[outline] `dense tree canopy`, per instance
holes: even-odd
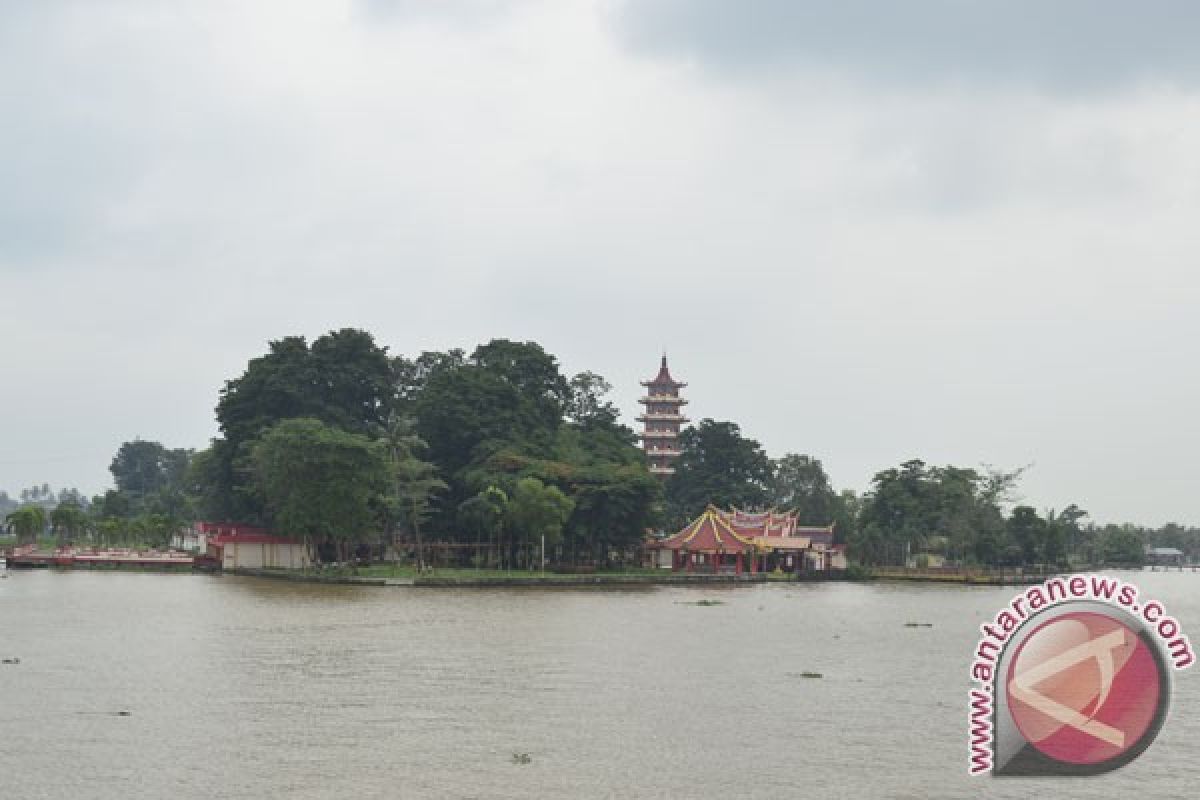
[[[817,525],[826,524],[835,520],[840,499],[832,487],[821,461],[808,455],[788,454],[774,463],[770,489],[770,503],[775,506],[795,511],[802,522]]]
[[[254,485],[261,495],[274,523],[281,532],[300,537],[337,553],[338,560],[346,560],[352,544],[359,542],[376,527],[377,521],[372,512],[372,503],[388,491],[390,472],[387,450],[383,442],[333,427],[313,418],[299,418],[280,421],[265,431],[255,442],[251,450]]]
[[[192,452],[182,449],[169,450],[159,442],[136,439],[120,446],[109,468],[118,490],[131,496],[145,498],[170,487],[181,486]]]
[[[1062,568],[1071,563],[1136,563],[1141,561],[1141,548],[1130,545],[1131,539],[1114,533],[1099,543],[1096,529],[1079,526],[1086,513],[1073,504],[1057,514],[1050,510],[1044,517],[1029,505],[1016,505],[1006,517],[1005,506],[1013,499],[1015,483],[1023,471],[978,470],[949,466],[932,468],[918,459],[876,474],[871,491],[863,499],[851,540],[852,554],[865,564],[903,564],[917,554],[936,554],[954,563],[1006,566],[1024,565]]]
[[[506,510],[507,522],[511,532],[513,543],[518,551],[526,554],[533,553],[542,545],[553,550],[561,544],[562,530],[574,507],[575,503],[556,487],[546,485],[536,478],[527,477],[518,480]],[[528,556],[523,561],[530,563]]]
[[[618,423],[615,407],[605,398],[611,387],[601,376],[586,371],[567,380],[554,357],[536,343],[498,339],[481,345],[468,355],[462,350],[390,357],[363,331],[342,330],[319,338],[309,347],[301,336],[280,339],[223,388],[216,412],[222,434],[208,450],[195,455],[185,481],[201,513],[212,518],[254,522],[298,531],[298,507],[299,493],[284,482],[271,482],[267,454],[284,452],[281,430],[295,447],[297,437],[313,440],[341,431],[381,445],[390,465],[386,490],[356,499],[371,523],[354,524],[335,536],[364,536],[363,525],[411,539],[417,561],[424,561],[424,538],[446,543],[494,543],[485,558],[498,558],[506,546],[512,554],[528,543],[529,527],[543,531],[558,557],[601,561],[627,557],[658,518],[662,486],[648,472],[632,431]],[[529,509],[552,507],[565,511],[556,527]],[[335,537],[326,523],[305,529],[315,540]],[[305,429],[278,428],[283,421],[305,419]],[[319,437],[312,425],[319,422],[326,429]],[[533,493],[530,479],[544,488]]]
[[[671,522],[677,526],[699,513],[709,502],[721,507],[760,508],[769,500],[772,477],[771,462],[758,442],[744,437],[737,423],[704,419],[694,427],[685,429],[678,439],[682,453],[676,465],[676,473],[668,480],[667,492]]]
[[[250,491],[248,458],[255,439],[278,421],[303,417],[315,419],[342,431],[369,436],[383,429],[396,404],[393,368],[385,348],[378,347],[369,332],[343,328],[320,337],[309,346],[303,336],[293,336],[269,343],[268,353],[250,361],[242,376],[227,381],[219,396],[216,413],[222,437],[215,441],[202,466],[204,471],[195,475],[202,481],[205,516],[254,522],[267,521],[261,497]]]

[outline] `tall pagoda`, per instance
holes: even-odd
[[[664,479],[674,473],[674,464],[681,453],[678,441],[681,426],[689,420],[681,412],[681,407],[688,402],[680,396],[679,390],[688,384],[674,380],[669,371],[665,353],[658,374],[652,380],[640,382],[642,386],[647,387],[647,394],[638,400],[646,409],[637,419],[645,424],[641,436],[649,470]]]

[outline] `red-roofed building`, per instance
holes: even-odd
[[[205,538],[207,555],[215,560],[222,569],[250,568],[255,569],[271,568],[300,569],[312,565],[307,546],[302,541],[273,534],[263,528],[239,524],[199,522],[194,527]]]
[[[649,549],[657,551],[656,564],[678,571],[715,573],[730,571],[740,575],[745,570],[753,571],[755,565],[753,540],[749,537],[738,532],[725,518],[722,512],[710,505],[703,513],[678,533],[649,545]]]
[[[842,569],[846,567],[844,545],[833,545],[834,526],[800,526],[795,513],[772,510],[764,512],[726,511],[711,506],[676,535],[647,543],[654,565],[679,571],[741,574],[777,570],[788,572]]]

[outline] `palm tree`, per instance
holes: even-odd
[[[78,506],[71,503],[63,503],[56,507],[50,514],[51,523],[60,545],[67,541],[73,541],[86,530],[88,515]]]
[[[26,542],[36,542],[38,535],[44,531],[46,523],[46,513],[44,508],[40,506],[26,506],[8,514],[5,519],[9,528],[17,537],[18,544]]]
[[[436,476],[436,465],[419,459],[417,454],[425,449],[427,445],[415,432],[415,425],[411,418],[394,416],[388,420],[386,435],[393,485],[392,498],[399,516],[413,532],[416,548],[417,571],[424,569],[425,564],[421,529],[421,525],[431,511],[433,494],[448,488],[447,484]]]

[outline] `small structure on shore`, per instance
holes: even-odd
[[[748,512],[736,509],[725,511],[710,505],[698,517],[673,536],[648,542],[646,547],[653,565],[678,571],[740,574],[775,571],[791,573],[846,569],[845,546],[833,544],[834,526],[800,526],[795,513],[772,510],[764,512]]]
[[[206,544],[208,533],[206,529],[212,527],[213,523],[196,522],[189,528],[178,530],[172,535],[170,546],[174,549],[196,553],[204,553],[206,549]]]
[[[1147,547],[1145,550],[1145,563],[1149,566],[1176,566],[1181,567],[1184,565],[1185,555],[1181,550],[1171,547]]]
[[[302,541],[273,534],[262,528],[246,525],[202,522],[196,524],[206,536],[206,553],[222,569],[248,568],[253,569],[302,569],[311,565],[311,557],[307,546]]]

